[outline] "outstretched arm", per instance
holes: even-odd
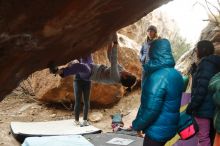
[[[112,49],[113,47],[112,43],[113,42],[109,43],[107,47],[108,47],[107,52],[107,56],[110,63],[111,61]]]
[[[111,64],[110,72],[111,80],[113,80],[115,82],[120,82],[120,77],[119,68],[121,68],[121,67],[118,63],[118,47],[117,34],[114,34],[113,39],[112,39],[113,45],[112,44],[110,45],[109,44],[108,53],[108,57]],[[112,45],[112,47],[110,47],[111,45]]]
[[[109,62],[113,61],[114,60],[112,59],[117,60],[117,58],[112,58],[112,56],[118,57],[117,56],[117,55],[114,51],[113,53],[113,49],[118,50],[118,40],[116,32],[112,37],[112,41],[108,44],[107,56],[109,60]]]

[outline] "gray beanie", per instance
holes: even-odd
[[[157,33],[157,29],[156,26],[152,25],[150,25],[147,30],[148,31],[152,30],[153,31],[156,33]]]

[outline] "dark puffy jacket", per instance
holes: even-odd
[[[183,88],[183,81],[182,77],[178,71],[173,68],[175,64],[171,51],[170,42],[166,39],[160,39],[153,42],[150,49],[150,59],[148,63],[143,66],[147,75],[143,83],[141,99],[141,104],[137,114],[136,119],[132,122],[133,129],[138,130],[143,130],[147,136],[153,140],[160,142],[165,142],[172,138],[176,134],[178,126],[179,116],[179,111],[181,100],[181,96]]]
[[[195,116],[203,118],[213,118],[215,108],[212,96],[213,96],[213,92],[208,92],[208,87],[210,79],[218,72],[220,71],[220,56],[214,55],[209,55],[211,56],[204,57],[198,65],[196,69],[195,73],[193,73],[192,89],[191,98],[192,98],[186,110],[186,112]]]

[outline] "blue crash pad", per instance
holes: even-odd
[[[26,138],[22,146],[94,146],[94,145],[90,143],[87,139],[80,135],[69,135],[67,136],[53,136],[37,137],[30,137]]]

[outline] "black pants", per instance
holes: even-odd
[[[143,146],[163,146],[167,143],[165,142],[157,142],[153,140],[152,140],[145,136]]]
[[[87,120],[88,116],[88,112],[90,107],[90,93],[91,85],[91,81],[77,80],[75,80],[74,83],[75,102],[74,110],[75,114],[75,120],[79,121],[80,109],[81,99],[83,95],[84,108],[83,109],[83,120]]]

